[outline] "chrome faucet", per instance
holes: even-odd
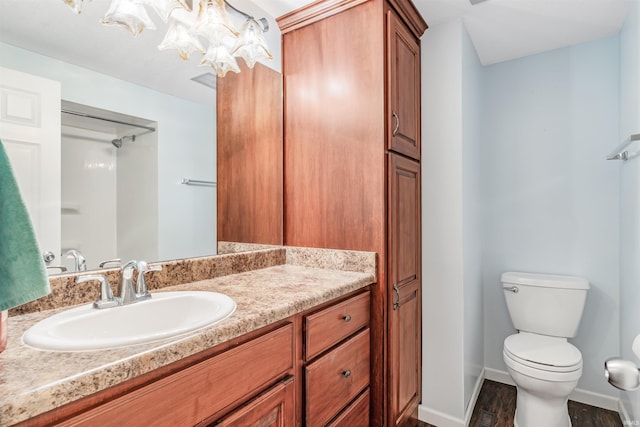
[[[131,260],[124,265],[121,269],[122,275],[122,279],[119,297],[120,305],[125,305],[134,303],[137,301],[137,297],[136,292],[134,287],[133,274],[133,270],[136,269],[138,262],[134,260]]]
[[[147,262],[143,261],[139,261],[137,264],[138,275],[136,283],[136,296],[138,300],[142,300],[147,299],[152,297],[148,290],[145,278],[145,273],[152,271],[160,271],[163,267],[160,265],[149,266]]]
[[[108,279],[103,275],[97,274],[78,277],[77,283],[81,283],[91,281],[98,281],[101,285],[101,293],[99,299],[94,303],[94,307],[100,309],[131,304],[151,298],[146,285],[144,274],[150,271],[156,271],[161,270],[161,265],[150,266],[144,261],[139,261],[131,260],[124,265],[121,269],[122,276],[119,296],[114,297],[112,293]],[[138,270],[138,279],[135,285],[133,280],[134,270]]]
[[[64,255],[65,258],[73,258],[75,262],[75,271],[86,271],[87,267],[86,266],[86,259],[79,251],[75,249],[72,249],[67,251]]]

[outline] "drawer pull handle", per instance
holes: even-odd
[[[351,376],[351,372],[350,370],[346,370],[342,372],[343,377],[347,378]]]
[[[395,111],[392,112],[392,116],[393,118],[395,123],[394,128],[392,132],[392,136],[394,137],[397,135],[400,124],[400,122],[399,117]]]
[[[398,287],[396,282],[396,284],[393,284],[393,290],[395,294],[396,299],[393,304],[393,309],[395,312],[398,308],[400,304],[400,295]]]
[[[344,317],[343,315],[343,320],[346,322],[350,322],[352,318],[350,315],[345,315]]]

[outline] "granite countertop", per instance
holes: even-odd
[[[40,320],[65,309],[55,309],[9,317],[9,333],[7,349],[0,356],[0,425],[11,425],[115,385],[278,321],[376,282],[375,275],[369,268],[367,272],[339,270],[326,265],[310,266],[308,262],[289,262],[288,254],[286,264],[174,286],[165,287],[154,292],[185,290],[216,291],[230,296],[237,303],[237,309],[230,317],[210,327],[179,338],[123,348],[88,352],[54,352],[38,351],[22,345],[21,337],[24,331]]]

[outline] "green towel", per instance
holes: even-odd
[[[49,294],[50,288],[43,260],[30,219],[16,183],[10,163],[5,151],[4,146],[0,140],[0,311],[15,307]]]

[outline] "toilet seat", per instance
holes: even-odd
[[[565,382],[578,381],[582,375],[582,363],[573,371],[557,372],[541,369],[526,365],[515,360],[505,351],[503,351],[503,359],[510,371],[511,376],[513,377],[513,373],[511,371],[514,371],[534,379],[549,382]],[[539,365],[543,367],[545,365]]]
[[[503,353],[505,362],[509,367],[529,376],[552,381],[564,381],[573,378],[579,378],[582,372],[582,357],[580,351],[574,346],[562,338],[552,337],[522,332],[505,338]]]

